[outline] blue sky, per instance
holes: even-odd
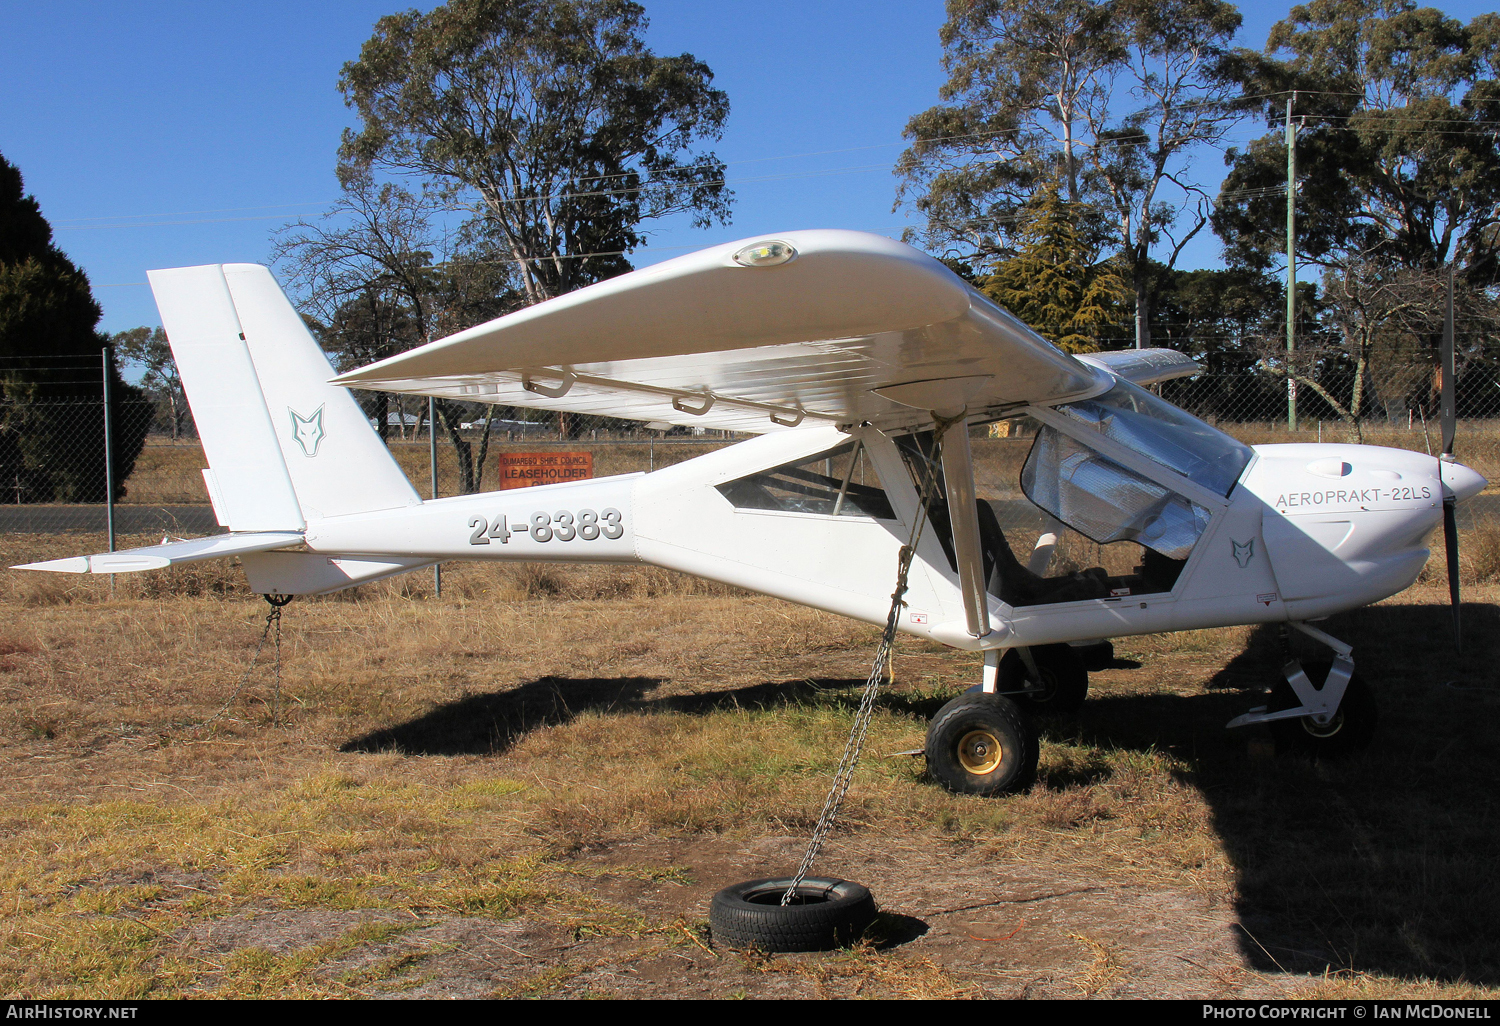
[[[289,220],[318,213],[338,195],[332,172],[340,130],[353,122],[335,87],[340,66],[355,57],[378,17],[409,5],[388,0],[259,1],[253,4],[35,2],[0,1],[0,153],[18,166],[56,231],[56,241],[91,277],[108,332],[160,321],[143,276],[147,268],[269,259],[270,233]],[[736,198],[733,225],[704,231],[666,223],[634,258],[637,266],[729,239],[800,228],[835,227],[899,234],[906,215],[891,211],[897,182],[890,172],[907,118],[936,102],[941,79],[941,0],[786,2],[782,0],[643,0],[651,21],[647,42],[659,53],[690,52],[710,65],[733,107],[725,137],[714,148],[727,163]],[[1240,44],[1258,48],[1290,3],[1245,4]],[[1183,266],[1217,265],[1218,242],[1205,232],[1185,256]],[[1200,157],[1200,179],[1215,183],[1224,173],[1219,153]],[[1486,8],[1483,3],[1438,4],[1465,21]],[[1256,136],[1265,129],[1246,123],[1228,144]]]

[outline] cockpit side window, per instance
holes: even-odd
[[[1091,447],[1028,416],[1019,416],[970,432],[986,589],[1014,608],[1087,600],[1103,600],[1170,593],[1210,520],[1212,512],[1170,489],[1113,461]],[[929,431],[894,438],[915,488],[928,496],[929,529],[942,547],[950,570],[957,568],[939,453]]]
[[[1229,495],[1254,454],[1252,450],[1237,440],[1129,382],[1119,381],[1114,388],[1094,398],[1055,407],[1058,411],[1084,423],[1116,441],[1220,495]]]
[[[716,489],[737,508],[841,516],[860,516],[894,521],[896,517],[867,453],[860,442],[855,441],[803,459],[719,485]]]

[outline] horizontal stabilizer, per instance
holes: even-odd
[[[1173,350],[1161,348],[1149,348],[1080,355],[1078,359],[1111,372],[1120,378],[1141,385],[1195,375],[1202,371],[1202,367],[1190,357]]]
[[[223,535],[85,556],[72,557],[16,566],[11,568],[68,573],[124,573],[163,568],[176,564],[267,551],[302,543],[303,535],[299,532],[258,532]]]

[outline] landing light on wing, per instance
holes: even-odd
[[[735,262],[748,267],[764,267],[780,265],[788,262],[796,256],[796,249],[788,243],[778,240],[769,240],[744,247],[732,255]]]

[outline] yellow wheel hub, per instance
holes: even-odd
[[[965,771],[971,774],[982,776],[993,772],[1000,764],[1004,756],[1003,748],[998,738],[992,733],[986,730],[973,730],[963,736],[958,744],[958,758]]]

